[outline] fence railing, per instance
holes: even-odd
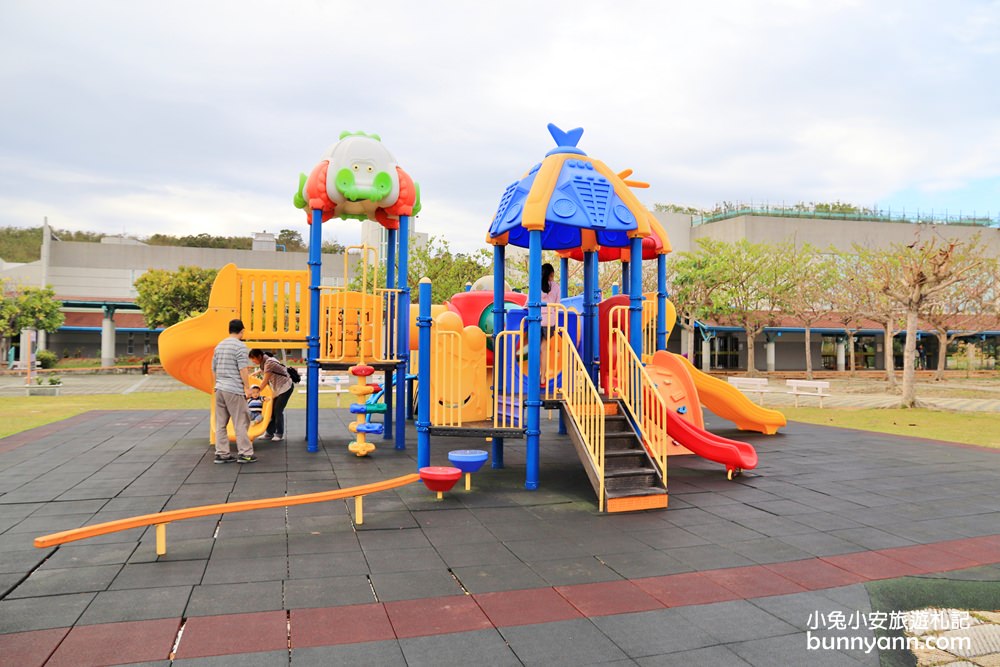
[[[523,414],[525,395],[525,377],[524,366],[528,363],[521,353],[521,342],[525,340],[521,331],[504,331],[496,337],[494,351],[493,386],[493,404],[492,408],[494,428],[523,428]]]
[[[309,303],[309,275],[307,271],[238,269],[237,276],[239,283],[240,312],[246,328],[245,340],[263,343],[268,342],[304,342],[309,330],[310,316],[308,307],[302,306]]]
[[[394,344],[398,334],[396,317],[388,316],[398,311],[400,291],[396,289],[377,289],[372,293],[348,291],[341,287],[321,287],[320,310],[326,325],[321,331],[320,352],[320,362],[351,362],[364,360],[370,362],[396,362],[398,356]]]
[[[963,212],[951,213],[947,210],[942,211],[899,210],[862,208],[855,211],[841,212],[784,206],[760,205],[736,203],[704,215],[696,215],[692,217],[692,225],[696,226],[722,220],[743,216],[759,216],[838,220],[877,221],[888,222],[905,222],[917,224],[943,224],[988,227],[1000,227],[1000,215],[981,214],[974,212],[967,214]]]
[[[667,433],[667,407],[640,360],[635,354],[622,330],[617,328],[611,328],[611,346],[615,353],[615,362],[612,369],[612,388],[615,396],[621,399],[626,409],[639,429],[639,434],[648,452],[661,474],[665,486],[667,481],[667,453],[672,440]]]
[[[564,334],[562,338],[562,383],[561,394],[570,417],[581,437],[582,442],[591,459],[599,484],[598,494],[599,500],[599,511],[604,511],[605,491],[605,406],[602,398],[569,336]]]
[[[431,359],[431,379],[437,386],[427,388],[431,393],[430,423],[436,426],[459,427],[463,426],[463,399],[467,395],[469,388],[463,386],[464,373],[459,372],[463,365],[463,355],[464,349],[462,336],[459,332],[432,328]]]

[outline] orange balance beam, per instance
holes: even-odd
[[[358,498],[368,494],[400,487],[419,481],[421,477],[415,473],[370,484],[328,491],[306,494],[201,506],[150,514],[82,527],[35,538],[34,546],[40,549],[143,526],[166,524],[170,522],[219,514],[225,514],[322,502],[354,497]]]

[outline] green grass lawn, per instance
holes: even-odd
[[[108,395],[66,395],[55,397],[8,397],[3,400],[7,416],[0,424],[0,437],[5,437],[26,430],[58,421],[92,410],[204,410],[208,412],[210,404],[210,395],[194,390],[179,390],[181,391],[116,394],[111,402]],[[353,398],[350,394],[320,394],[320,408],[345,407],[351,403]],[[305,395],[296,392],[287,405],[292,408],[305,408]]]
[[[801,408],[781,408],[788,420],[820,425],[849,428],[907,436],[927,438],[996,448],[1000,448],[1000,414],[992,413],[948,412],[923,409],[825,409],[799,407]]]

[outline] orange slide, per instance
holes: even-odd
[[[220,271],[210,297],[209,309],[201,315],[183,321],[168,328],[161,333],[158,341],[159,355],[165,371],[177,380],[210,395],[214,394],[214,378],[212,372],[212,359],[215,347],[228,333],[228,321],[239,317],[238,297],[216,288],[235,282],[236,269],[235,265],[228,265]],[[252,440],[263,434],[270,420],[272,403],[270,387],[262,387],[262,395],[268,398],[264,403],[261,422],[251,425],[247,434]],[[236,441],[231,421],[228,427],[230,441]],[[212,409],[211,432],[214,435],[215,415]]]
[[[759,406],[734,386],[698,370],[684,356],[671,354],[686,367],[696,386],[702,404],[717,415],[735,423],[739,429],[759,432],[770,435],[776,433],[779,428],[786,426],[786,418],[781,412]]]

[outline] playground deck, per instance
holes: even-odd
[[[0,441],[0,664],[99,664],[138,662],[179,665],[214,664],[213,656],[238,656],[239,664],[593,664],[691,665],[878,664],[878,656],[858,650],[808,651],[805,637],[811,613],[874,611],[869,589],[902,577],[975,580],[996,594],[1000,573],[1000,452],[792,423],[776,436],[739,433],[760,452],[760,467],[730,483],[722,466],[686,456],[670,459],[670,509],[631,514],[600,514],[592,488],[567,436],[556,435],[557,421],[544,420],[540,490],[524,492],[524,444],[508,442],[505,470],[484,469],[473,476],[471,493],[458,486],[441,501],[418,484],[368,497],[363,526],[352,523],[353,503],[343,501],[184,521],[168,526],[168,554],[156,562],[153,528],[108,535],[57,548],[34,549],[31,540],[39,535],[148,512],[364,484],[414,472],[416,449],[411,426],[406,452],[375,439],[379,450],[362,460],[346,451],[350,413],[322,411],[320,453],[305,452],[302,411],[291,411],[288,446],[260,445],[255,466],[214,466],[207,442],[207,412],[94,412]],[[431,463],[446,464],[448,449],[487,448],[479,439],[435,439]],[[710,429],[733,438],[738,432],[709,414]],[[844,636],[874,636],[863,629],[841,631]]]

